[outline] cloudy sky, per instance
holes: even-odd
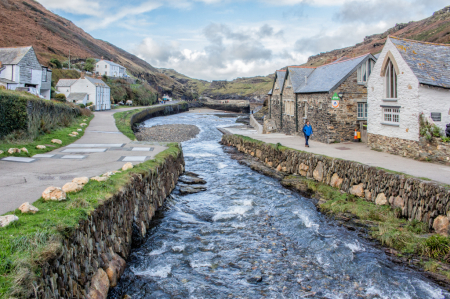
[[[365,36],[382,32],[398,23],[422,19],[447,5],[449,0],[253,0],[73,0],[37,0],[48,9],[72,21],[96,38],[108,41],[144,59],[154,66],[161,68],[173,68],[179,72],[194,78],[209,80],[218,80],[269,74],[284,66],[304,63],[309,56],[361,42]]]

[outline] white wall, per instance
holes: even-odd
[[[419,101],[421,109],[421,112],[423,112],[425,117],[431,120],[431,112],[441,112],[441,122],[432,122],[445,131],[446,125],[450,123],[450,90],[445,89],[441,88],[432,87],[425,85],[421,85],[419,88]]]
[[[89,102],[93,102],[95,106],[96,102],[96,86],[88,80],[86,79],[78,79],[71,87],[71,92],[78,93],[87,93],[89,96]]]
[[[13,66],[11,65],[4,65],[5,69],[0,73],[0,78],[9,79],[7,80],[12,80],[14,81],[12,77]]]
[[[58,93],[63,93],[67,98],[69,94],[70,94],[71,90],[71,88],[69,87],[56,87],[56,91],[57,89]]]
[[[39,92],[41,87],[42,81],[42,70],[34,70],[33,68],[32,73],[32,77],[31,84],[35,84],[37,85],[37,89]]]
[[[411,140],[418,141],[419,137],[419,115],[421,111],[419,95],[419,82],[410,68],[401,56],[394,44],[388,39],[374,67],[374,69],[369,79],[368,86],[368,133]],[[399,69],[399,73],[397,77],[398,82],[397,87],[398,97],[397,102],[392,102],[382,101],[386,98],[385,87],[385,77],[381,75],[381,67],[389,50],[392,54]],[[379,105],[394,106],[401,106],[400,111],[399,127],[383,125],[383,108]]]

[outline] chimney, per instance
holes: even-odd
[[[2,62],[0,60],[0,68],[2,68]]]
[[[82,72],[81,75],[81,79],[85,79],[85,72]]]

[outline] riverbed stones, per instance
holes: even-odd
[[[129,163],[124,164],[122,168],[122,171],[125,171],[133,168],[133,164],[131,162],[127,162]]]
[[[315,180],[321,182],[323,180],[324,174],[324,168],[323,170],[324,165],[322,161],[319,161],[317,164],[316,168],[314,169],[313,176]]]
[[[110,283],[108,276],[104,270],[100,268],[96,271],[98,272],[93,276],[91,280],[91,284],[88,295],[87,294],[87,299],[106,299],[108,294]]]
[[[381,194],[378,194],[375,200],[375,204],[378,205],[388,205],[388,201],[384,193],[379,193]]]
[[[441,215],[437,217],[436,218],[433,223],[433,228],[435,231],[437,233],[444,236],[448,236],[448,232],[450,221],[449,223],[449,218],[446,216]]]
[[[38,212],[39,210],[39,209],[32,205],[28,202],[24,202],[19,208],[20,211],[25,214],[27,213],[31,213],[34,214]]]
[[[363,183],[360,184],[352,186],[350,190],[350,194],[360,197],[364,197],[365,196],[365,192]]]
[[[58,139],[53,139],[52,138],[51,143],[58,144],[60,144],[61,146],[62,142],[62,141]]]
[[[114,287],[118,285],[117,284],[126,267],[126,261],[121,257],[117,254],[115,252],[112,256],[111,262],[110,260],[105,271],[108,277],[110,283],[110,287]]]
[[[309,169],[309,166],[303,163],[302,162],[299,166],[299,174],[303,176],[307,176],[307,173]]]
[[[77,184],[83,186],[89,182],[89,178],[87,177],[80,177],[73,179],[72,182]]]
[[[51,201],[61,201],[66,200],[67,197],[65,192],[60,188],[51,186],[44,190],[43,194],[42,192],[42,198],[43,196],[44,200]]]
[[[19,220],[19,218],[17,216],[13,215],[7,215],[5,216],[0,216],[0,227],[5,227],[14,222]]]
[[[341,186],[343,182],[343,178],[342,180],[337,173],[334,173],[331,179],[330,184],[332,187],[337,188],[339,189]]]
[[[46,149],[46,146],[44,145],[38,145],[37,144],[36,149],[40,149],[41,150]]]
[[[68,182],[70,183],[66,183],[62,188],[63,191],[67,193],[74,193],[78,192],[82,190],[83,186],[73,182]]]

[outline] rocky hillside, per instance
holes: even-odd
[[[309,57],[308,62],[303,65],[316,66],[331,62],[343,56],[355,57],[367,53],[377,54],[381,51],[388,36],[389,35],[410,39],[436,43],[450,43],[450,6],[448,6],[438,11],[437,11],[430,17],[420,21],[398,24],[392,28],[383,33],[366,36],[362,42],[350,47],[339,49]]]
[[[168,92],[178,97],[192,97],[190,91],[182,84],[167,76],[145,61],[107,42],[96,39],[68,20],[50,12],[40,4],[32,0],[0,0],[0,47],[33,46],[41,63],[47,65],[52,57],[63,61],[68,59],[69,49],[74,59],[80,58],[85,59],[89,57],[96,58],[102,58],[116,62],[123,65],[135,76],[145,80],[155,89],[161,93]]]

